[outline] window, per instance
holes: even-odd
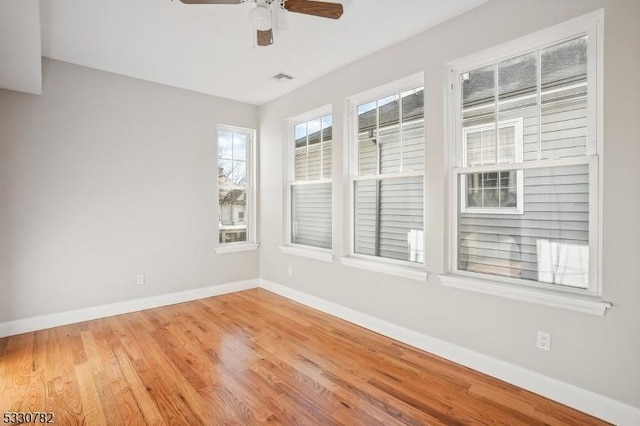
[[[252,153],[255,131],[241,128],[226,126],[219,126],[218,135],[218,190],[219,212],[219,244],[249,242],[253,240],[252,220],[253,198],[252,176],[253,158]]]
[[[461,196],[461,203],[463,212],[492,213],[522,213],[522,205],[523,183],[522,171],[511,170],[507,171],[471,173],[468,177],[464,174],[461,178],[462,187]],[[505,164],[522,162],[523,137],[522,118],[500,122],[498,138],[495,137],[495,123],[467,127],[463,128],[462,151],[463,158],[462,162],[464,167],[478,166],[492,164]]]
[[[293,171],[289,174],[292,178],[289,185],[290,206],[290,243],[318,248],[331,249],[332,245],[332,183],[331,179],[332,131],[332,114],[325,114],[306,121],[292,123],[293,137],[291,142],[293,155]]]
[[[540,290],[559,290],[575,294],[600,295],[598,275],[599,265],[599,226],[601,143],[600,74],[598,46],[602,44],[598,30],[601,12],[587,17],[456,62],[451,66],[450,119],[451,196],[450,271],[461,276],[483,278],[511,287],[519,285]]]
[[[425,157],[424,112],[424,87],[406,86],[406,90],[399,90],[381,97],[353,103],[353,134],[351,144],[354,161],[351,166],[353,202],[353,239],[352,254],[356,256],[369,256],[407,263],[422,264],[424,260],[423,242],[424,218],[424,163]]]

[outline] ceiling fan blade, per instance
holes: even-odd
[[[289,11],[292,12],[316,16],[334,19],[340,18],[343,13],[343,8],[342,4],[308,0],[286,0],[284,4],[284,8]]]
[[[239,4],[243,1],[239,0],[179,0],[183,3],[188,4]]]
[[[273,31],[274,30],[270,29],[265,31],[257,30],[257,42],[258,46],[268,46],[272,44],[273,44]]]

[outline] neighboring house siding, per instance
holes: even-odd
[[[331,141],[325,141],[323,144],[322,152],[321,154],[320,144],[310,146],[308,154],[305,147],[295,149],[295,174],[296,180],[309,180],[320,179],[320,168],[322,162],[323,173],[322,178],[331,178]],[[307,170],[308,172],[308,176],[306,176]]]
[[[420,176],[413,178],[404,178],[390,179],[383,181],[357,181],[358,189],[355,202],[356,206],[356,230],[357,240],[356,253],[378,256],[401,260],[410,260],[410,248],[409,240],[411,231],[423,231],[423,187]],[[380,216],[376,217],[376,209],[377,187],[378,183],[380,187]],[[375,239],[376,227],[380,228],[379,241]],[[401,188],[402,192],[397,192],[397,188]]]
[[[524,214],[496,214],[460,213],[459,257],[460,269],[550,282],[547,278],[541,277],[541,273],[563,273],[556,271],[547,271],[544,256],[560,254],[548,252],[549,244],[558,243],[569,249],[562,255],[574,258],[569,262],[587,262],[582,258],[588,248],[589,173],[587,165],[529,169],[524,171]],[[586,148],[587,123],[586,100],[578,99],[543,107],[542,114],[542,158],[561,158],[569,156],[584,155]],[[537,159],[538,141],[538,125],[536,117],[521,111],[516,114],[501,115],[501,119],[524,117],[524,162]],[[564,278],[566,284],[572,278]],[[532,114],[536,114],[536,109],[531,109]],[[572,271],[564,271],[567,276]]]
[[[359,190],[355,192],[355,213],[356,253],[402,260],[410,260],[412,247],[409,242],[411,231],[420,231],[420,236],[414,239],[422,241],[423,219],[423,186],[420,177],[410,178],[405,177],[374,181],[369,180],[356,182]],[[424,163],[424,120],[417,120],[410,123],[405,123],[403,129],[403,165],[405,169],[420,169]],[[398,125],[380,129],[381,159],[381,173],[398,172],[400,163],[400,147]],[[360,173],[366,172],[373,173],[377,170],[377,145],[371,142],[359,143]],[[380,186],[380,215],[376,218],[377,186],[378,182]],[[379,227],[379,240],[376,240],[376,227]]]
[[[571,157],[585,154],[585,142],[587,134],[587,111],[586,100],[580,99],[542,108],[542,159]],[[521,114],[512,116],[524,116],[524,161],[536,160],[538,147],[538,119],[530,113],[536,113],[536,109],[531,109],[529,114]]]
[[[308,184],[292,186],[292,197],[294,209],[292,212],[292,222],[296,232],[292,238],[292,243],[308,245],[324,248],[331,248],[332,242],[332,227],[331,218],[332,200],[331,183]]]

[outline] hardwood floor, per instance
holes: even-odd
[[[546,424],[593,425],[605,423],[554,402],[262,290],[247,291],[0,339],[0,412],[52,412],[56,424],[118,425],[161,424],[198,425],[236,424],[380,425],[449,425],[472,424],[539,425]]]

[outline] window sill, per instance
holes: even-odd
[[[611,303],[602,301],[596,297],[550,291],[542,289],[530,288],[489,280],[463,276],[452,274],[439,275],[444,286],[455,288],[512,299],[518,300],[580,312],[598,316],[604,316],[607,309],[611,307]]]
[[[230,244],[229,243],[215,247],[216,254],[223,254],[239,252],[250,251],[257,250],[260,244],[254,243]]]
[[[384,273],[423,282],[426,282],[428,274],[426,271],[419,270],[414,268],[391,264],[387,263],[361,259],[352,257],[339,257],[340,261],[343,265],[371,271]]]
[[[278,246],[282,253],[304,257],[326,262],[333,263],[333,256],[331,252],[327,250],[321,249],[306,248],[293,246]]]

